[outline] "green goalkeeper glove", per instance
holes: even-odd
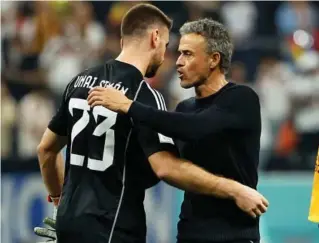
[[[57,207],[54,207],[53,218],[47,217],[43,220],[43,223],[50,227],[35,227],[34,230],[35,234],[41,237],[44,237],[49,239],[45,242],[55,243],[57,242],[56,239],[57,239],[56,234],[56,219]],[[37,242],[40,243],[45,243],[43,242]]]

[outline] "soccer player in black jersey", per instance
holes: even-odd
[[[129,98],[165,111],[165,105],[162,95],[148,85],[142,78],[154,76],[158,68],[164,60],[164,54],[168,43],[171,20],[163,13],[152,5],[142,4],[134,7],[123,18],[121,29],[122,37],[121,43],[122,51],[116,60],[111,60],[102,65],[86,70],[75,77],[66,87],[61,105],[57,113],[52,119],[38,147],[38,155],[42,176],[51,198],[59,205],[56,220],[56,230],[59,243],[69,242],[84,243],[88,242],[129,243],[138,243],[145,242],[146,230],[145,214],[143,204],[145,190],[158,182],[159,178],[185,190],[227,198],[234,200],[239,207],[245,208],[265,198],[256,191],[235,181],[216,176],[185,160],[177,158],[173,140],[148,128],[137,124],[125,115],[118,114],[101,106],[91,107],[87,100],[89,91],[95,87],[113,87]],[[65,171],[63,176],[61,148],[67,144]]]
[[[123,95],[110,88],[101,88],[93,89],[89,97],[90,106],[101,105],[120,113],[127,113],[132,119],[135,124],[145,125],[163,134],[175,138],[181,157],[189,160],[212,173],[233,179],[256,190],[258,178],[257,170],[259,154],[261,129],[260,106],[258,96],[251,88],[226,81],[225,75],[229,69],[233,47],[226,29],[220,23],[207,19],[204,19],[184,24],[180,29],[181,37],[179,48],[180,55],[177,61],[177,70],[180,74],[181,86],[185,88],[195,87],[196,97],[185,100],[178,104],[175,112],[160,111],[137,101],[130,100]],[[181,210],[180,219],[178,226],[178,243],[204,243],[213,242],[254,243],[260,241],[259,226],[259,216],[268,209],[268,201],[262,202],[255,207],[250,208],[250,213],[256,217],[251,217],[238,208],[235,202],[226,198],[221,198],[197,194],[186,190]]]

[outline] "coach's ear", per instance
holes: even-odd
[[[219,52],[213,52],[210,56],[210,69],[213,69],[217,67],[221,60],[221,56]]]

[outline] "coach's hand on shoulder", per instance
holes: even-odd
[[[127,98],[124,93],[116,89],[109,87],[106,88],[102,87],[95,87],[89,91],[89,94],[87,100],[88,100],[88,104],[92,107],[100,105],[113,111],[121,113],[127,113],[133,101]]]
[[[247,186],[238,183],[238,188],[236,188],[234,195],[234,199],[237,206],[242,210],[247,213],[251,216],[255,218],[259,216],[260,216],[267,211],[269,204],[268,200],[261,194],[257,191]]]

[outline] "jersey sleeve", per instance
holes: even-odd
[[[138,123],[134,123],[134,127],[138,130],[138,140],[146,156],[148,157],[157,152],[164,151],[169,151],[177,154],[177,150],[174,143],[173,139],[155,131],[152,128],[144,126]],[[163,96],[157,91],[151,88],[148,84],[143,81],[143,83],[141,83],[141,87],[137,95],[135,100],[142,104],[146,104],[152,108],[162,110],[166,110],[165,102]]]
[[[67,101],[67,97],[70,84],[72,83],[71,81],[67,86],[63,94],[61,103],[56,113],[53,117],[49,123],[48,128],[53,132],[61,136],[67,136],[68,113]]]
[[[222,131],[225,129],[260,129],[260,106],[257,94],[251,89],[247,87],[241,87],[229,91],[223,95],[218,105],[212,105],[208,108],[196,113],[172,112],[157,110],[152,107],[148,106],[137,101],[133,102],[128,114],[132,117],[133,121],[141,123],[143,125],[151,127],[155,130],[164,134],[178,139],[187,140],[198,140],[214,133]]]

